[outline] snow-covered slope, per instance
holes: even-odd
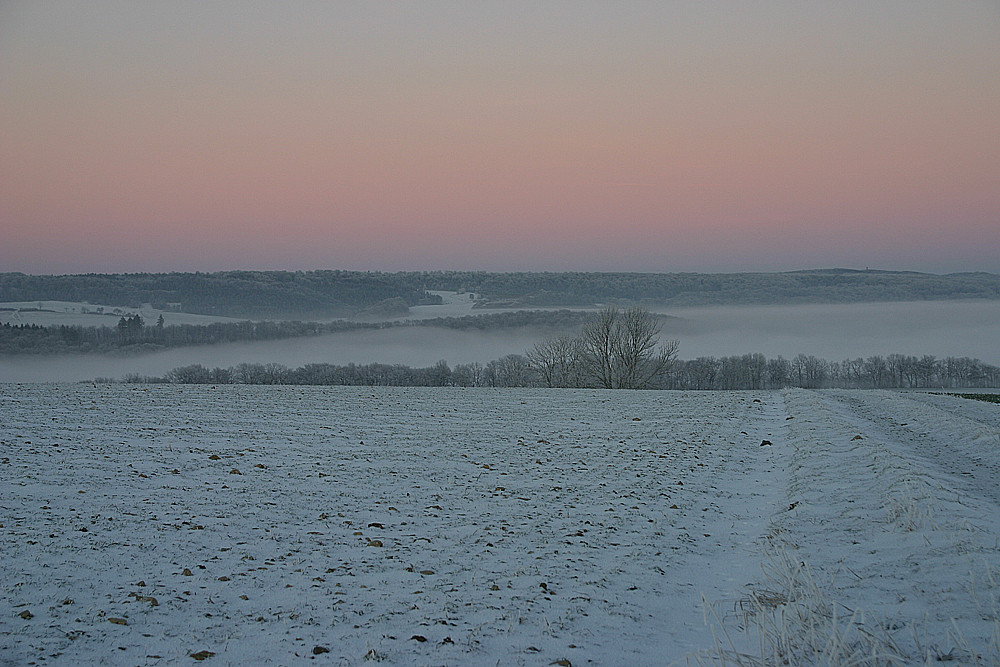
[[[800,391],[711,393],[540,390],[42,385],[0,385],[0,549],[4,562],[0,602],[0,664],[188,664],[201,657],[213,664],[365,664],[368,660],[400,665],[718,664],[776,649],[819,663],[832,635],[858,647],[875,627],[885,636],[864,645],[919,663],[927,656],[997,659],[997,626],[998,508],[989,478],[998,460],[995,411],[947,397],[886,393]],[[845,607],[866,613],[849,621]]]

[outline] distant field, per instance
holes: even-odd
[[[0,324],[33,324],[43,326],[116,326],[120,317],[139,314],[149,326],[154,324],[159,316],[163,316],[166,324],[204,325],[219,322],[238,322],[250,318],[236,318],[202,315],[158,309],[147,306],[138,309],[126,307],[62,301],[0,302]],[[561,310],[556,307],[527,306],[509,309],[497,308],[475,309],[476,302],[466,293],[442,291],[429,291],[442,298],[442,304],[412,306],[408,315],[383,318],[389,320],[426,319],[494,314],[506,310]],[[330,321],[331,318],[314,318],[315,321]],[[593,310],[593,308],[574,308],[574,310]]]
[[[960,664],[997,664],[1000,512],[1000,412],[991,404],[940,395],[865,391],[698,392],[81,385],[0,385],[0,551],[5,559],[0,600],[0,662],[7,664],[186,664],[209,656],[211,664],[288,664],[315,657],[318,664],[467,665],[714,664],[741,653],[745,664],[775,664],[777,641],[788,664],[882,664],[872,654],[906,665],[955,659]]]
[[[80,326],[115,327],[122,316],[140,315],[147,325],[154,325],[161,314],[164,318],[165,323],[174,324],[203,325],[218,322],[238,322],[238,319],[159,310],[151,307],[135,308],[107,305],[96,305],[77,302],[55,301],[39,301],[25,302],[0,302],[0,323],[15,324],[32,324],[42,326]]]

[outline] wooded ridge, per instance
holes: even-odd
[[[365,330],[406,327],[433,327],[456,330],[498,331],[532,327],[542,334],[558,334],[576,331],[592,313],[583,311],[555,310],[491,312],[472,316],[382,322],[357,322],[338,320],[330,322],[264,321],[219,322],[205,325],[147,323],[138,315],[121,316],[115,328],[72,325],[46,326],[31,324],[0,324],[0,354],[42,354],[119,352],[130,354],[150,352],[169,348],[239,342],[255,342],[315,336]],[[664,320],[672,319],[667,316],[658,316]]]
[[[1000,299],[1000,275],[988,273],[936,274],[871,270],[825,269],[774,273],[631,273],[541,272],[500,273],[461,271],[404,272],[393,273],[348,271],[233,271],[210,273],[171,273],[40,275],[0,272],[0,303],[51,300],[113,305],[136,308],[149,303],[155,308],[197,314],[245,318],[292,319],[402,314],[412,305],[441,303],[434,291],[471,292],[478,307],[589,306],[605,303],[679,306],[694,305],[833,303],[959,299]]]

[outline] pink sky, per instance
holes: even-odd
[[[1000,6],[991,1],[548,3],[95,2],[22,1],[0,4],[0,271],[55,273],[234,269],[760,271],[841,266],[944,272],[1000,269]]]

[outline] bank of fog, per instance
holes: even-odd
[[[837,362],[801,352],[791,359],[757,353],[701,357],[666,365],[650,358],[631,374],[625,370],[634,367],[627,359],[601,359],[603,321],[613,327],[624,326],[630,311],[621,311],[621,319],[612,311],[604,311],[592,320],[590,344],[573,345],[569,338],[532,345],[526,356],[514,353],[486,362],[458,363],[452,369],[444,360],[425,368],[382,363],[340,365],[328,363],[312,363],[292,369],[278,364],[240,364],[235,367],[210,369],[198,364],[174,369],[158,380],[180,383],[213,383],[438,386],[519,386],[696,389],[765,389],[789,386],[863,388],[993,387],[1000,385],[1000,368],[971,357],[903,354],[898,352],[853,357]],[[780,312],[773,309],[730,309],[726,311],[702,311],[703,320],[711,321],[711,317],[739,317],[742,323],[756,320],[759,330],[768,330]],[[791,335],[808,334],[812,329],[801,321],[823,326],[823,308],[799,309],[798,315],[812,316],[800,319],[795,327],[787,327]],[[694,319],[671,319],[666,322],[673,328],[712,334],[727,330],[725,326],[709,326]],[[855,328],[842,307],[827,315],[828,321]],[[875,331],[894,322],[911,325],[905,318],[887,319],[875,318]],[[641,309],[635,312],[652,336],[656,326]],[[622,369],[605,378],[605,369]],[[662,375],[656,369],[669,368],[670,372]],[[146,379],[132,376],[132,382]]]
[[[771,359],[780,356],[790,360],[800,354],[833,362],[896,353],[917,356],[977,358],[990,365],[1000,365],[1000,301],[936,302],[780,306],[710,307],[661,310],[676,317],[665,326],[662,337],[680,339],[679,358],[689,360],[759,353]],[[513,354],[523,354],[548,334],[539,330],[523,329],[491,332],[403,327],[289,340],[173,349],[154,353],[124,357],[109,356],[9,357],[0,360],[0,379],[10,382],[79,381],[102,377],[122,378],[127,375],[163,376],[175,368],[197,364],[210,368],[236,366],[242,363],[277,364],[290,368],[318,362],[338,365],[378,363],[427,368],[444,359],[454,368],[458,364],[486,363]]]

